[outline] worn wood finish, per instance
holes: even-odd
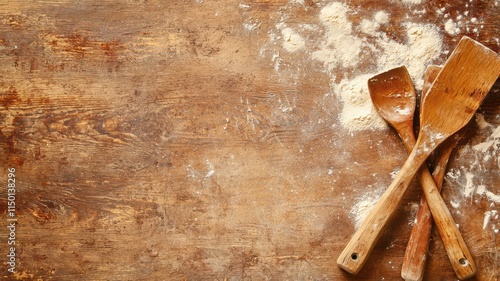
[[[401,277],[407,281],[418,281],[423,280],[427,258],[433,221],[431,212],[427,204],[425,196],[422,196],[420,201],[415,220],[405,252],[402,264]],[[452,151],[451,146],[447,145],[451,149],[441,150],[438,148],[439,154],[437,163],[439,168],[435,167],[432,175],[438,189],[441,189],[448,161]],[[424,76],[424,83],[422,87],[421,100],[424,98],[442,67],[434,65],[430,65],[426,69]],[[441,146],[445,146],[446,144],[458,139],[457,136],[446,140]],[[435,169],[439,169],[439,173],[434,173]],[[465,131],[463,128],[461,131]]]
[[[362,271],[356,277],[345,273],[334,262],[355,228],[352,207],[361,196],[392,182],[390,173],[401,166],[407,156],[391,129],[350,132],[339,124],[340,101],[331,92],[331,77],[372,71],[369,65],[347,71],[337,69],[329,73],[305,51],[289,53],[281,48],[282,41],[269,40],[282,20],[291,26],[309,23],[319,27],[318,12],[328,2],[279,0],[239,1],[0,1],[0,180],[6,183],[9,166],[16,169],[18,227],[16,231],[18,263],[15,275],[2,270],[1,279],[65,280],[397,280],[421,190],[414,180],[397,213]],[[498,52],[500,28],[499,7],[492,1],[473,1],[468,5],[446,1],[428,1],[413,7],[397,1],[349,1],[353,26],[383,9],[391,15],[389,23],[380,28],[400,43],[407,40],[401,25],[402,19],[444,27],[446,13],[454,19],[468,10],[468,18],[477,18],[453,36],[441,30],[445,50],[452,50],[460,35],[468,35]],[[499,277],[497,220],[492,217],[483,229],[485,213],[498,207],[483,195],[461,196],[466,182],[463,176],[444,179],[443,196],[447,204],[462,200],[459,208],[448,205],[478,264],[477,280],[494,280]],[[427,280],[450,280],[455,277],[437,232],[433,232],[426,276]],[[490,139],[491,128],[474,127],[462,145],[460,156],[450,159],[450,169],[465,170],[478,166],[469,147]],[[496,195],[500,192],[498,167],[495,157],[481,162],[481,183]],[[500,102],[497,85],[479,111],[493,127],[500,125]],[[0,192],[0,253],[7,256],[6,189]],[[432,63],[444,63],[445,54]],[[317,40],[312,29],[309,41]]]
[[[434,182],[428,170],[419,168],[438,145],[467,124],[486,96],[500,74],[500,56],[477,42],[467,37],[463,37],[445,64],[423,100],[421,114],[419,135],[410,154],[395,178],[341,253],[336,262],[341,268],[353,274],[357,274],[364,264],[390,219],[396,211],[401,200],[414,175],[419,171],[419,177],[422,187],[453,268],[459,279],[466,279],[475,275],[476,269],[472,256]],[[469,73],[477,75],[472,78]]]
[[[405,252],[402,265],[401,277],[406,280],[411,280],[419,281],[423,279],[429,246],[433,221],[431,212],[424,195],[420,201],[415,220]],[[447,165],[453,150],[468,131],[469,125],[466,126],[446,140],[441,145],[437,150],[437,155],[432,175],[437,188],[440,192],[444,179]],[[439,66],[432,65],[427,67],[424,78],[424,85],[422,89],[422,100],[441,69]]]
[[[412,151],[414,144],[411,140],[415,139],[413,124],[417,98],[411,76],[405,66],[401,66],[376,75],[368,80],[368,87],[372,103],[380,116],[393,127],[403,141],[404,145],[408,152]]]

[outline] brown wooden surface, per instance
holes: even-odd
[[[391,172],[399,168],[407,156],[399,137],[390,129],[351,132],[339,124],[340,101],[332,94],[330,75],[343,76],[342,70],[328,74],[321,63],[310,59],[307,51],[290,53],[283,50],[280,40],[271,43],[270,36],[284,16],[289,25],[306,23],[319,26],[318,13],[329,1],[244,0],[238,1],[171,1],[0,1],[0,133],[1,179],[6,187],[8,167],[15,167],[17,180],[16,209],[18,217],[16,237],[18,261],[15,275],[2,268],[1,278],[35,280],[399,280],[402,259],[421,192],[416,180],[410,187],[396,217],[382,237],[364,268],[356,277],[337,268],[335,260],[355,230],[352,207],[362,195],[391,183]],[[452,51],[461,35],[468,35],[499,53],[500,5],[497,0],[460,3],[430,0],[411,7],[398,1],[344,1],[356,12],[349,15],[355,24],[382,9],[391,14],[390,22],[383,27],[387,34],[404,43],[405,35],[400,28],[401,20],[434,24],[441,28],[446,20],[438,11],[444,7],[453,18],[465,12],[479,19],[454,37],[442,30],[444,49]],[[478,265],[477,280],[499,280],[500,276],[499,217],[491,216],[485,228],[485,212],[497,211],[499,203],[481,192],[463,196],[467,178],[463,175],[445,178],[443,195]],[[497,84],[480,111],[490,128],[475,125],[448,166],[456,171],[479,171],[475,181],[497,197],[500,192],[499,156],[495,149],[486,161],[470,147],[488,140],[500,123],[500,99]],[[426,280],[451,280],[455,278],[437,232],[433,231]],[[0,192],[1,228],[0,254],[7,259],[7,189]],[[282,61],[278,70],[272,56],[278,52]],[[371,73],[369,66],[361,66],[356,72]],[[431,63],[440,64],[447,58],[445,54]],[[244,28],[247,23],[258,23],[254,28]]]

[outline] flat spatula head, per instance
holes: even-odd
[[[467,37],[463,37],[455,49],[432,85],[422,103],[420,135],[426,136],[431,149],[436,146],[449,136],[454,133],[467,124],[481,104],[492,86],[500,75],[500,56],[496,53],[483,45]]]

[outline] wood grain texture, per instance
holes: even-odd
[[[407,155],[390,129],[350,132],[339,123],[340,101],[331,94],[331,75],[303,52],[288,53],[269,39],[284,17],[289,25],[307,23],[318,25],[318,12],[327,3],[305,0],[303,5],[281,0],[238,1],[54,1],[50,2],[0,1],[0,179],[7,179],[7,167],[15,167],[19,186],[16,201],[18,219],[17,240],[18,267],[15,275],[2,270],[3,279],[82,280],[397,280],[416,205],[422,192],[414,181],[362,272],[353,277],[336,267],[335,260],[355,228],[352,207],[363,195],[392,182],[390,173],[400,167]],[[489,140],[493,131],[500,123],[498,86],[479,110],[490,127],[476,126],[449,165],[456,176],[445,178],[443,193],[446,203],[462,202],[458,208],[448,205],[478,265],[477,281],[498,279],[498,220],[492,217],[483,229],[485,212],[499,208],[484,193],[462,194],[466,183],[465,172],[480,167],[478,183],[494,194],[499,194],[498,154],[484,162],[471,147]],[[491,1],[475,1],[468,7],[447,1],[428,1],[415,8],[391,1],[348,1],[355,12],[350,16],[354,26],[381,9],[391,14],[389,23],[380,28],[402,43],[407,39],[399,24],[402,18],[443,27],[446,20],[440,9],[454,18],[466,11],[478,19],[454,37],[441,30],[445,49],[452,50],[460,35],[467,35],[500,52],[498,6]],[[454,275],[437,232],[433,232],[426,280],[450,280]],[[7,212],[6,189],[0,189],[0,214]],[[2,215],[0,237],[7,237],[6,218]],[[278,71],[272,55],[277,51],[282,61]],[[1,256],[7,255],[6,240],[0,240]],[[258,24],[251,31],[243,24]],[[432,63],[444,63],[445,55]],[[371,71],[363,65],[358,73]]]
[[[402,130],[409,126],[396,118],[395,123],[402,126],[396,126],[391,122],[404,141],[409,154],[408,158],[390,185],[369,213],[361,225],[356,231],[338,258],[337,263],[341,268],[352,274],[357,274],[364,264],[389,221],[396,211],[406,190],[417,171],[423,190],[451,263],[460,281],[475,276],[476,270],[475,263],[463,238],[426,166],[419,170],[421,166],[438,145],[451,135],[465,126],[474,115],[500,74],[500,56],[469,37],[464,36],[454,50],[423,99],[421,112],[419,136],[415,142],[412,132],[402,134]],[[399,68],[399,75],[388,72],[379,74],[388,78],[373,77],[369,81],[370,94],[375,104],[380,103],[373,88],[373,83],[379,80],[398,80],[394,84],[402,84],[396,93],[388,82],[389,91],[383,95],[391,96],[409,95],[405,88],[412,84],[405,77],[405,68]],[[392,110],[393,101],[385,103],[390,107],[387,111]],[[472,79],[469,73],[475,73],[478,78]],[[398,106],[395,110],[396,115],[402,107]]]
[[[412,228],[402,263],[401,276],[405,281],[418,281],[422,280],[425,272],[426,263],[429,246],[432,227],[433,224],[432,215],[426,201],[425,196],[422,196],[419,203],[415,218],[415,222]],[[432,175],[437,188],[441,190],[448,162],[452,152],[458,142],[464,135],[457,132],[452,137],[447,139],[436,151],[436,158],[434,168]],[[424,82],[421,93],[421,101],[424,98],[432,84],[442,68],[441,66],[431,65],[426,68],[424,76]],[[467,126],[460,131],[466,132]]]

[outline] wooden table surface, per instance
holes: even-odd
[[[412,183],[399,210],[362,271],[356,276],[345,273],[336,264],[336,259],[354,231],[363,214],[390,183],[407,156],[399,137],[372,113],[345,120],[357,112],[342,93],[356,88],[366,78],[394,64],[407,64],[420,94],[422,71],[428,64],[442,64],[464,34],[500,52],[500,2],[496,0],[444,1],[417,0],[345,1],[294,0],[46,1],[0,1],[0,6],[0,107],[1,211],[0,252],[5,265],[9,251],[7,183],[9,168],[15,168],[15,242],[16,266],[14,274],[2,267],[2,280],[400,280],[401,264],[421,192],[417,180]],[[500,97],[497,83],[477,115],[472,129],[451,158],[442,193],[477,263],[477,280],[500,280],[500,247],[499,230],[500,180]],[[437,232],[433,231],[425,280],[456,280]],[[429,41],[411,42],[421,29],[438,42],[433,54],[419,52]],[[411,34],[411,26],[420,28]]]

